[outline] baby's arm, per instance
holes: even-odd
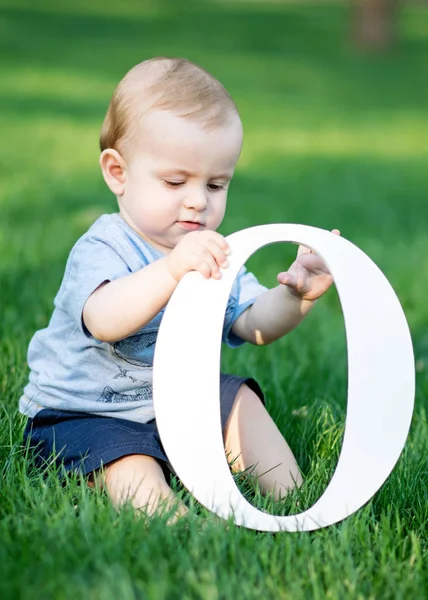
[[[83,322],[90,333],[98,340],[111,343],[132,335],[153,319],[168,302],[178,283],[186,272],[196,270],[207,278],[220,276],[219,266],[224,267],[227,263],[226,254],[229,246],[223,236],[213,231],[188,233],[167,256],[130,275],[102,283],[91,295],[86,302],[83,309]]]
[[[327,291],[334,281],[323,260],[307,248],[301,246],[295,261],[287,272],[278,273],[278,280],[281,285],[268,291],[257,297],[253,305],[249,308],[237,319],[232,328],[233,333],[245,340],[258,345],[271,343],[294,329],[312,308],[316,300]],[[337,230],[332,230],[336,235],[341,233]]]
[[[155,317],[166,304],[175,289],[177,282],[170,274],[167,264],[167,258],[163,258],[130,275],[115,280],[102,283],[92,294],[88,299],[83,308],[83,321],[87,329],[96,339],[106,342],[114,342],[133,334]]]
[[[232,328],[233,333],[244,340],[257,345],[269,344],[286,334],[296,327],[313,306],[314,302],[309,300],[305,300],[294,294],[284,284],[269,290],[257,297],[253,305],[243,312],[235,322]]]

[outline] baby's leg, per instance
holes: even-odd
[[[239,390],[224,431],[225,443],[225,449],[230,461],[234,461],[232,468],[240,472],[254,466],[253,472],[258,478],[263,493],[273,492],[275,500],[287,495],[287,491],[302,483],[302,478],[296,461],[292,451],[257,395],[247,385],[242,385]]]
[[[157,510],[168,511],[175,509],[175,516],[169,520],[169,523],[175,521],[178,516],[184,515],[187,511],[186,507],[175,495],[167,483],[161,467],[158,461],[152,457],[145,455],[132,454],[118,459],[106,465],[101,475],[103,484],[111,498],[114,505],[118,507],[129,501],[135,509],[142,511],[149,515],[154,514]]]

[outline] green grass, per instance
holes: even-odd
[[[426,295],[428,276],[427,192],[428,188],[428,21],[426,9],[406,6],[400,17],[400,41],[390,54],[371,58],[355,54],[347,43],[347,10],[345,4],[235,1],[195,3],[164,1],[83,2],[1,1],[0,20],[0,286],[0,598],[170,599],[283,598],[420,599],[428,597],[428,498],[427,441],[428,345]],[[337,228],[372,257],[391,281],[404,307],[412,333],[417,364],[417,398],[411,432],[402,456],[386,484],[364,508],[338,525],[309,534],[262,534],[224,525],[190,501],[190,515],[171,528],[161,518],[136,520],[128,509],[117,515],[101,493],[90,491],[75,478],[62,488],[50,467],[45,474],[31,467],[20,442],[24,420],[17,412],[17,402],[27,376],[26,349],[33,332],[47,324],[70,247],[99,214],[116,209],[97,168],[97,134],[113,88],[125,71],[138,61],[157,54],[185,56],[204,65],[224,82],[240,106],[246,132],[245,148],[231,189],[228,213],[221,231],[226,234],[251,225],[274,222],[299,222],[327,228]],[[298,457],[307,481],[282,507],[263,500],[250,480],[239,481],[243,490],[257,505],[285,514],[309,506],[322,494],[337,463],[346,409],[346,348],[342,315],[333,289],[293,334],[269,347],[223,351],[223,364],[228,371],[256,376],[265,391],[270,411]],[[264,284],[273,286],[276,273],[290,263],[296,247],[276,245],[259,251],[248,264]]]

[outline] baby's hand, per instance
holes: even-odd
[[[224,268],[228,267],[227,254],[231,253],[224,236],[214,231],[206,230],[205,231],[188,233],[175,247],[168,256],[167,261],[169,272],[176,281],[180,281],[184,274],[190,271],[198,271],[207,279],[213,278],[220,279],[221,275],[219,267]]]
[[[333,283],[333,279],[323,259],[304,246],[300,246],[297,257],[287,272],[279,273],[277,279],[280,284],[287,285],[292,293],[304,300],[314,301],[324,294]],[[340,236],[339,230],[333,230],[332,233]]]

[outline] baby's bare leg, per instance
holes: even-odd
[[[296,461],[292,451],[257,395],[247,385],[242,385],[239,390],[232,410],[225,428],[225,450],[230,461],[234,461],[232,468],[240,472],[254,466],[253,474],[257,476],[263,493],[273,492],[274,498],[279,499],[287,494],[287,491],[302,483],[302,478]]]
[[[103,483],[115,506],[119,507],[129,501],[135,509],[142,511],[149,515],[154,514],[157,510],[168,511],[175,509],[175,515],[168,523],[175,521],[178,516],[184,515],[187,511],[186,506],[176,497],[166,481],[161,467],[157,460],[150,456],[133,454],[121,458],[106,465],[102,477]]]

